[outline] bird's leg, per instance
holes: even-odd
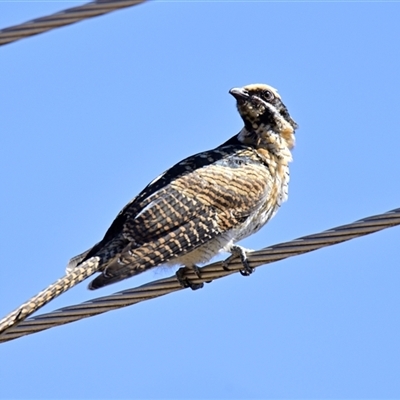
[[[238,271],[244,276],[248,276],[252,274],[255,270],[254,268],[250,267],[247,257],[247,252],[251,251],[253,250],[247,249],[238,245],[233,245],[230,249],[231,254],[237,256],[239,256],[242,264],[244,268]],[[226,271],[230,271],[230,269],[229,269],[226,261],[224,261],[223,267]]]
[[[204,285],[204,283],[194,283],[190,281],[186,275],[189,269],[189,267],[181,267],[176,273],[177,280],[178,280],[181,286],[185,288],[189,287],[193,290],[201,289]],[[190,269],[192,269],[198,278],[201,279],[201,275],[199,267],[195,265],[192,265]]]
[[[201,272],[200,273],[200,268],[196,265],[192,265],[191,267],[196,275],[199,279],[202,279]]]
[[[191,266],[191,267],[195,273],[196,275],[199,279],[203,279],[203,277],[202,277],[200,268],[196,265],[195,264]],[[206,283],[210,283],[213,281],[211,280],[207,281],[204,282]]]

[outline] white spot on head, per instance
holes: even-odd
[[[258,84],[252,84],[244,86],[243,88],[249,90],[247,91],[258,90],[268,90],[274,94],[274,96],[280,99],[281,99],[280,94],[279,96],[278,90],[269,85],[260,83],[256,83]]]

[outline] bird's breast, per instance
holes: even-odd
[[[287,200],[288,196],[289,172],[289,168],[287,163],[271,159],[268,164],[269,174],[268,189],[264,201],[259,206],[236,230],[234,234],[234,240],[238,241],[256,232],[264,226],[276,213],[283,202]]]

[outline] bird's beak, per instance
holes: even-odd
[[[244,101],[248,99],[249,98],[249,94],[247,90],[242,88],[233,88],[228,92],[238,101]]]

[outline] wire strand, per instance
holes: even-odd
[[[0,30],[0,46],[28,37],[51,30],[52,29],[64,26],[90,18],[108,13],[120,9],[140,4],[148,0],[98,0],[96,1],[79,6],[71,8],[43,17],[38,18],[27,22]]]
[[[183,289],[174,276],[168,278],[159,280],[134,288],[115,293],[109,296],[101,297],[79,304],[59,309],[55,311],[30,318],[11,328],[0,336],[0,342],[4,342],[61,325],[73,322],[82,319],[158,297]],[[293,256],[302,254],[376,232],[393,226],[400,225],[400,207],[386,213],[373,216],[359,220],[353,223],[333,228],[323,232],[302,237],[297,239],[261,249],[248,254],[248,260],[251,267],[257,267]],[[189,270],[188,277],[194,283],[198,283],[210,281],[224,277],[237,272],[244,267],[237,256],[231,256],[225,261],[216,262],[201,268],[201,280]],[[224,265],[229,267],[229,271],[225,269]]]

